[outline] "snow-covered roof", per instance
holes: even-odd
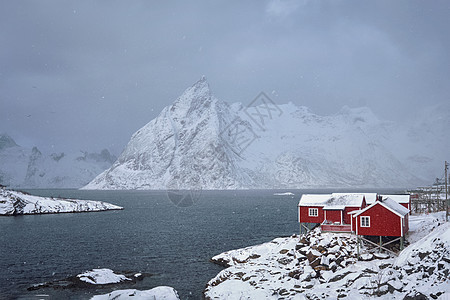
[[[400,204],[396,201],[388,197],[389,198],[386,198],[382,199],[381,203],[385,205],[403,216],[409,213],[410,210],[406,208]]]
[[[378,204],[383,206],[394,213],[400,216],[400,217],[404,217],[406,215],[411,211],[392,199],[390,198],[385,198],[380,201],[376,201],[370,205],[354,214],[353,217],[356,217],[361,214],[372,208],[374,206]]]
[[[331,194],[303,194],[299,202],[299,206],[324,206],[327,201],[331,198]]]
[[[379,195],[383,198],[381,199],[389,198],[397,202],[398,203],[405,203],[405,204],[410,202],[410,195],[408,194],[403,194],[399,195]],[[367,199],[366,200],[367,202]]]
[[[377,193],[363,193],[363,194],[365,197],[366,203],[369,204],[370,204],[376,201],[377,197]]]
[[[342,210],[346,207],[360,207],[365,195],[360,193],[334,193],[330,194],[303,194],[300,200],[299,206],[321,206],[325,209],[338,209]]]

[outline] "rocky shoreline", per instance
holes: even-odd
[[[204,292],[205,299],[321,299],[336,298],[362,299],[372,297],[380,297],[384,299],[413,299],[418,296],[427,299],[443,299],[450,294],[449,272],[450,268],[450,224],[441,222],[443,214],[413,217],[423,219],[416,228],[412,224],[411,241],[416,233],[423,235],[424,229],[432,232],[412,244],[396,257],[381,253],[369,253],[369,248],[364,245],[361,249],[362,255],[357,259],[356,236],[349,234],[323,233],[317,228],[306,235],[281,238],[259,245],[225,252],[212,258],[213,262],[227,268],[208,282]]]

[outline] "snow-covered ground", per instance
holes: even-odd
[[[208,282],[204,293],[206,299],[333,299],[341,298],[358,299],[370,298],[377,296],[383,299],[402,299],[406,296],[424,295],[436,299],[448,299],[450,292],[449,272],[450,268],[450,224],[444,222],[444,213],[411,216],[410,226],[411,230],[408,239],[411,244],[395,258],[382,253],[368,253],[365,247],[361,247],[361,259],[357,260],[356,237],[350,234],[322,233],[317,229],[303,236],[294,236],[276,239],[264,244],[226,252],[211,258],[214,262],[228,267]]]
[[[57,213],[82,212],[88,212],[110,210],[119,210],[123,209],[122,207],[108,203],[100,201],[83,200],[43,197],[31,195],[22,192],[4,189],[5,188],[0,187],[0,215],[11,215],[34,214]]]
[[[95,296],[90,299],[93,300],[119,300],[123,299],[146,300],[153,300],[151,299],[160,300],[179,300],[178,294],[177,294],[176,290],[171,287],[164,286],[160,286],[149,290],[140,291],[135,289],[119,290],[114,291],[108,294],[100,295]]]

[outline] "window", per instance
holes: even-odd
[[[361,227],[370,227],[370,217],[368,216],[361,216]]]
[[[309,216],[316,217],[318,216],[318,208],[309,208]]]

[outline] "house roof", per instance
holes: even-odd
[[[366,203],[369,204],[370,204],[376,201],[377,197],[377,193],[363,193],[363,194],[365,197]]]
[[[362,210],[360,210],[353,214],[353,217],[356,217],[361,214],[369,210],[374,206],[377,205],[381,205],[387,209],[391,211],[401,217],[403,217],[408,214],[410,210],[406,208],[392,199],[388,197],[389,198],[385,198],[380,201],[376,201]]]
[[[329,199],[331,198],[331,194],[303,194],[300,199],[298,207],[299,206],[324,206]]]
[[[346,207],[360,207],[362,204],[365,195],[360,193],[333,193],[331,194],[303,194],[300,200],[299,206],[321,206],[325,209],[337,209],[342,210]]]
[[[405,204],[410,202],[410,195],[408,194],[402,194],[400,195],[379,195],[383,198],[381,199],[388,198],[389,198],[397,202],[398,203],[405,203]]]

